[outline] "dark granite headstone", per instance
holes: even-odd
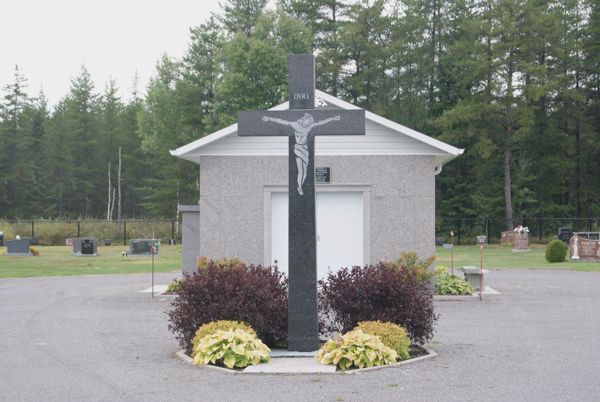
[[[98,256],[97,247],[97,239],[93,237],[79,237],[72,240],[72,255],[77,256]]]
[[[159,241],[155,239],[131,239],[130,242],[130,246],[129,255],[138,256],[151,256],[153,253],[152,246],[155,245],[154,255],[158,255],[159,245]]]
[[[315,72],[313,55],[290,55],[288,60],[289,76],[289,110],[241,112],[238,117],[238,136],[289,136],[289,239],[288,263],[289,271],[288,331],[288,351],[313,351],[319,348],[317,305],[317,274],[315,201],[314,147],[315,135],[365,135],[365,110],[315,110]]]
[[[568,244],[573,234],[572,230],[568,228],[559,228],[558,231],[558,238],[564,242]]]
[[[22,238],[24,239],[7,240],[7,251],[6,256],[31,256],[30,250],[31,240],[28,238]]]
[[[81,251],[82,255],[91,255],[95,254],[94,251],[94,243],[92,240],[88,239],[83,239],[81,245]]]
[[[35,237],[23,237],[23,239],[29,239],[30,241],[30,245],[34,245],[34,246],[39,244],[38,238],[34,236]]]

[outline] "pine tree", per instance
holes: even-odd
[[[0,170],[2,174],[0,181],[0,216],[9,217],[21,216],[24,212],[20,203],[24,201],[23,192],[28,190],[28,183],[24,183],[31,173],[26,167],[32,161],[27,159],[25,155],[19,155],[23,150],[26,132],[23,128],[24,113],[30,105],[30,100],[25,91],[27,85],[25,77],[21,73],[18,66],[15,66],[14,79],[13,83],[6,85],[3,89],[5,93],[1,111],[0,142],[2,144],[0,158]]]
[[[65,101],[65,122],[68,138],[72,146],[72,156],[75,167],[74,171],[75,187],[68,189],[68,199],[64,200],[71,215],[85,217],[100,216],[104,208],[104,198],[98,189],[104,188],[104,163],[100,160],[101,150],[98,129],[98,96],[94,91],[94,86],[90,75],[85,66],[82,66],[79,75],[71,80],[71,89]]]
[[[226,0],[221,6],[223,9],[223,15],[219,18],[226,31],[230,34],[242,33],[247,36],[249,36],[256,25],[259,18],[262,15],[268,0]]]

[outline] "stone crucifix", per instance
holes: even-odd
[[[315,351],[319,348],[317,301],[317,266],[314,168],[314,144],[316,135],[365,135],[365,111],[361,109],[352,110],[334,109],[315,109],[315,78],[314,55],[307,55],[290,55],[288,60],[289,78],[289,110],[275,111],[258,111],[240,112],[238,116],[238,136],[289,136],[289,206],[288,221],[289,231],[288,246],[289,288],[288,311],[288,351]]]

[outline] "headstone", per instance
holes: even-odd
[[[573,235],[573,233],[571,229],[562,227],[558,229],[558,238],[564,242],[568,244],[570,240]]]
[[[30,238],[22,238],[24,239],[7,240],[7,251],[6,256],[31,256],[30,248],[31,242]]]
[[[65,239],[65,245],[68,246],[72,246],[73,244],[73,240],[72,238],[69,238]]]
[[[515,238],[514,247],[512,251],[515,252],[525,252],[529,251],[528,233],[522,233],[516,232],[515,234]]]
[[[573,261],[600,261],[600,240],[592,240],[588,239],[578,236],[574,235],[570,240],[569,244],[570,258]]]
[[[4,233],[0,231],[0,247],[3,247],[4,245]]]
[[[152,250],[153,245],[155,246],[154,255],[158,255],[159,246],[160,242],[156,239],[131,239],[130,242],[130,249],[128,255],[139,256],[151,256],[153,253],[153,248]]]
[[[30,241],[30,245],[38,245],[39,243],[38,238],[34,236],[32,237],[23,237],[23,239],[29,239]]]
[[[505,231],[501,232],[501,244],[514,244],[515,240],[515,232],[512,230],[508,231]]]
[[[318,330],[315,197],[314,150],[315,135],[365,135],[365,110],[336,110],[315,109],[315,72],[313,55],[290,55],[288,60],[289,76],[289,110],[241,112],[238,116],[238,136],[289,136],[289,204],[288,224],[289,230],[288,245],[289,290],[288,313],[288,351],[316,351],[319,346]]]
[[[97,239],[93,237],[79,237],[72,240],[72,255],[77,256],[98,256],[97,247]]]
[[[575,232],[574,231],[573,236],[576,236],[591,240],[600,240],[600,232]]]

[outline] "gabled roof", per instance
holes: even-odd
[[[457,148],[368,111],[365,112],[366,125],[376,125],[385,130],[412,142],[420,143],[417,149],[407,150],[401,147],[382,147],[377,150],[367,150],[364,143],[369,141],[369,129],[367,129],[367,139],[353,149],[336,149],[335,144],[323,148],[317,147],[317,155],[349,155],[366,154],[373,155],[382,154],[391,155],[395,154],[434,155],[440,166],[448,162],[463,153],[464,149]],[[237,135],[237,124],[233,124],[174,150],[169,151],[171,155],[198,163],[200,156],[220,155],[231,154],[223,151],[232,146],[232,141],[261,141],[257,139],[266,137],[246,137],[242,140]],[[287,154],[287,140],[282,137],[270,137],[271,147],[261,149],[260,143],[244,154],[250,155],[272,155]],[[325,104],[328,108],[353,109],[361,109],[356,106],[318,90],[315,91],[317,103]],[[288,110],[288,101],[269,109],[272,110]],[[342,144],[341,135],[332,141]],[[240,155],[239,150],[230,155]],[[216,146],[219,142],[223,142],[222,146]],[[319,141],[325,137],[318,137]],[[332,138],[330,135],[325,138]],[[361,152],[363,147],[365,152]],[[281,146],[277,146],[280,142]]]

